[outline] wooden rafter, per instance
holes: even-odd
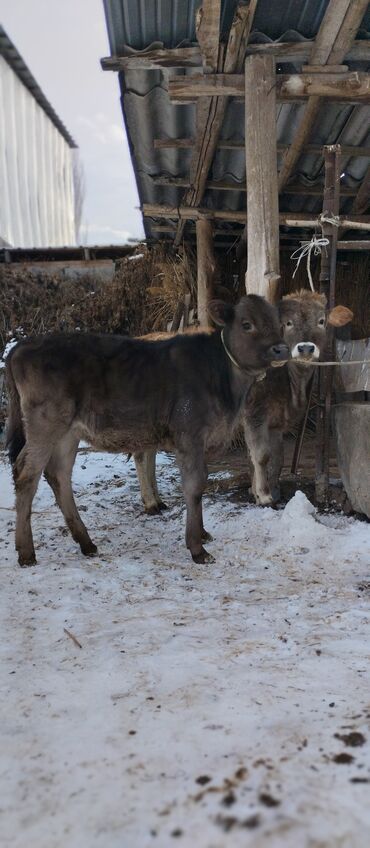
[[[361,103],[370,103],[370,74],[356,71],[342,73],[327,73],[279,74],[276,79],[276,98],[281,101],[297,101],[313,97],[326,98],[332,100],[348,100]],[[190,102],[200,98],[215,95],[222,97],[235,97],[244,99],[244,74],[215,73],[206,75],[197,74],[187,77],[176,77],[169,81],[169,95],[172,102],[180,104]]]
[[[192,149],[196,140],[190,138],[168,139],[154,139],[154,149]],[[342,155],[350,157],[366,157],[370,158],[370,147],[364,146],[341,145]],[[220,139],[217,146],[218,149],[227,149],[245,151],[245,141],[239,141]],[[304,148],[304,152],[322,155],[323,149],[323,145],[319,144],[307,144]],[[278,143],[276,151],[280,154],[289,149],[289,145]]]
[[[200,218],[238,222],[245,224],[247,216],[245,211],[217,210],[205,208],[184,206],[173,206],[165,204],[143,204],[142,209],[144,217],[175,219],[182,218],[186,220],[196,220]],[[281,226],[315,228],[318,224],[318,215],[304,212],[299,213],[295,212],[281,212],[279,215],[279,222]],[[349,216],[340,216],[339,225],[348,229],[370,230],[370,215],[351,215]]]
[[[196,33],[201,52],[204,73],[214,72],[218,66],[220,41],[220,28],[221,0],[202,0],[202,6],[197,10],[196,21]]]
[[[103,70],[110,71],[148,70],[155,69],[171,69],[202,66],[202,55],[199,45],[180,48],[159,48],[136,51],[127,48],[127,55],[115,55],[102,58],[101,63]],[[263,54],[274,55],[279,60],[285,63],[303,63],[310,60],[315,43],[314,41],[304,41],[302,42],[275,42],[252,44],[246,46],[245,55]],[[344,56],[344,62],[370,61],[370,42],[365,40],[356,40]]]
[[[203,100],[197,111],[197,131],[193,156],[190,165],[190,176],[191,186],[186,192],[183,199],[183,205],[198,206],[202,199],[208,175],[216,150],[228,102],[227,97],[219,98],[211,96],[209,100]],[[241,70],[244,58],[245,49],[251,29],[257,0],[250,0],[249,3],[238,6],[233,21],[229,36],[222,68],[227,73]],[[181,241],[185,225],[180,220],[175,239],[175,245]]]
[[[287,194],[291,194],[315,196],[322,196],[323,188],[322,184],[306,185],[297,183],[295,184],[290,184],[284,188],[283,193]],[[244,181],[239,183],[234,181],[224,180],[208,180],[205,185],[205,190],[232,191],[246,191],[247,186]],[[189,178],[158,176],[152,178],[153,183],[160,186],[188,188],[190,184]],[[341,186],[341,195],[353,197],[357,194],[357,188],[353,188],[348,186]]]
[[[338,64],[342,63],[352,44],[368,5],[368,0],[330,0],[310,57],[310,64]],[[304,147],[307,143],[312,132],[313,125],[317,119],[322,102],[319,96],[311,96],[307,104],[304,115],[289,149],[284,156],[279,176],[279,191],[281,191],[291,175]]]
[[[352,212],[355,214],[362,214],[366,212],[370,205],[370,164],[369,166],[359,188],[352,206]]]

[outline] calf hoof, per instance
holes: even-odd
[[[28,555],[19,553],[18,556],[18,562],[21,567],[28,567],[36,564],[37,560],[36,561],[36,556],[34,551],[33,551]]]
[[[200,552],[197,554],[192,554],[192,558],[195,563],[200,564],[211,563],[215,562],[215,558],[204,548],[202,548]]]
[[[271,495],[272,494],[261,494],[256,496],[256,504],[262,506],[271,506],[273,503],[273,499]]]
[[[168,508],[166,504],[162,501],[159,501],[158,503],[150,505],[149,507],[145,507],[145,514],[151,516],[160,514],[162,511]]]
[[[213,541],[213,537],[212,536],[209,532],[204,529],[203,529],[201,537],[202,542],[208,542]]]
[[[90,542],[89,544],[82,546],[81,544],[81,551],[84,556],[89,557],[93,557],[97,552],[97,547],[94,543]]]

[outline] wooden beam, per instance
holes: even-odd
[[[213,296],[216,267],[216,261],[214,252],[213,237],[213,229],[211,221],[204,219],[198,219],[196,223],[197,263],[197,314],[198,320],[201,326],[210,326],[210,320],[208,314],[208,305]]]
[[[196,67],[202,67],[202,55],[199,45],[194,45],[189,47],[177,48],[158,48],[136,51],[125,45],[121,55],[115,55],[104,57],[100,60],[102,69],[106,71],[116,71],[145,70]],[[248,44],[245,49],[245,56],[258,54],[273,55],[282,63],[292,63],[299,64],[307,62],[311,57],[316,42],[307,40],[302,42],[276,42]],[[346,62],[370,61],[370,41],[363,40],[355,41],[344,57]]]
[[[292,194],[302,196],[322,196],[324,188],[323,184],[305,185],[301,183],[287,185],[283,190],[283,194]],[[205,185],[205,190],[232,191],[240,192],[246,191],[247,187],[246,183],[226,180],[208,180]],[[153,184],[161,186],[188,188],[190,184],[189,178],[160,176],[152,177]],[[341,195],[345,196],[354,197],[357,193],[357,187],[341,186]]]
[[[263,54],[276,56],[277,62],[298,64],[310,61],[315,47],[315,41],[307,41],[301,42],[272,42],[260,44],[248,44],[246,51],[246,55]],[[370,42],[367,40],[356,40],[350,47],[343,58],[345,62],[365,61],[369,61],[370,47]]]
[[[101,63],[102,69],[108,71],[147,70],[172,68],[201,67],[201,52],[199,46],[194,47],[178,48],[173,49],[157,48],[151,50],[139,51],[132,51],[131,49],[129,54],[120,56],[115,55],[102,58]]]
[[[348,100],[363,103],[370,103],[370,74],[363,72],[352,72],[335,74],[329,73],[317,74],[278,74],[276,78],[276,98],[280,101],[296,101],[313,97],[324,97],[333,100]],[[195,74],[187,77],[179,76],[169,80],[168,89],[169,95],[172,102],[179,104],[195,101],[199,98],[211,96],[244,98],[244,74],[232,74],[216,73],[207,75]]]
[[[169,139],[154,139],[154,149],[193,149],[195,142],[195,138],[187,138]],[[341,145],[342,155],[350,157],[366,157],[370,158],[370,147],[364,146]],[[220,139],[217,145],[218,149],[227,149],[244,151],[245,147],[244,141],[239,141]],[[323,145],[319,144],[307,144],[304,148],[305,152],[319,155],[323,155]],[[289,145],[277,143],[277,151],[279,154],[284,153],[289,149]]]
[[[280,277],[279,262],[279,211],[278,206],[276,112],[276,70],[274,57],[256,55],[245,59],[245,119],[246,165],[248,188],[247,196],[248,260],[246,276],[246,291],[266,297],[272,303],[276,301]]]
[[[360,215],[366,212],[370,205],[370,165],[369,165],[353,203],[351,213],[358,214]]]
[[[202,6],[198,9],[196,17],[196,33],[201,52],[202,58],[203,69],[206,74],[217,70],[218,64],[220,40],[220,26],[221,0],[202,0]]]
[[[179,206],[173,206],[166,204],[143,204],[142,213],[144,217],[172,219],[184,218],[186,220],[196,220],[200,218],[204,218],[245,223],[247,219],[246,211],[221,210],[197,207]],[[279,212],[279,225],[295,228],[314,228],[320,225],[319,215],[305,212]],[[339,226],[357,230],[370,230],[370,215],[351,215],[339,216]]]
[[[191,186],[184,195],[183,203],[192,206],[197,206],[202,200],[208,175],[216,150],[225,115],[228,102],[226,98],[211,97],[208,101],[203,100],[197,108],[196,122],[197,130],[194,150],[190,165],[190,178]],[[258,0],[251,0],[237,7],[229,35],[223,66],[227,73],[242,70],[244,52],[251,29],[255,10]],[[184,230],[184,224],[180,221],[175,239],[176,246],[181,241]]]
[[[342,240],[338,241],[337,246],[337,250],[350,251],[370,251],[370,240],[365,240],[361,239],[361,240],[350,241],[348,240]]]
[[[351,47],[353,40],[368,6],[368,0],[330,0],[313,47],[310,59],[310,64],[340,64]],[[304,114],[291,145],[284,157],[279,175],[279,192],[291,176],[304,148],[308,141],[318,117],[322,102],[320,98],[312,95],[309,100]]]

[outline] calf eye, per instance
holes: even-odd
[[[286,321],[286,327],[289,329],[293,327],[293,323],[290,319]]]
[[[321,317],[318,321],[318,325],[322,327],[325,326],[325,317]]]
[[[242,325],[244,330],[248,331],[252,330],[252,325],[250,322],[246,321],[242,321]]]

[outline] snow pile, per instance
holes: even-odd
[[[302,491],[297,491],[293,497],[287,504],[281,515],[281,530],[282,536],[289,540],[300,541],[308,541],[312,543],[319,539],[324,540],[329,538],[327,528],[322,525],[318,516],[315,508]]]

